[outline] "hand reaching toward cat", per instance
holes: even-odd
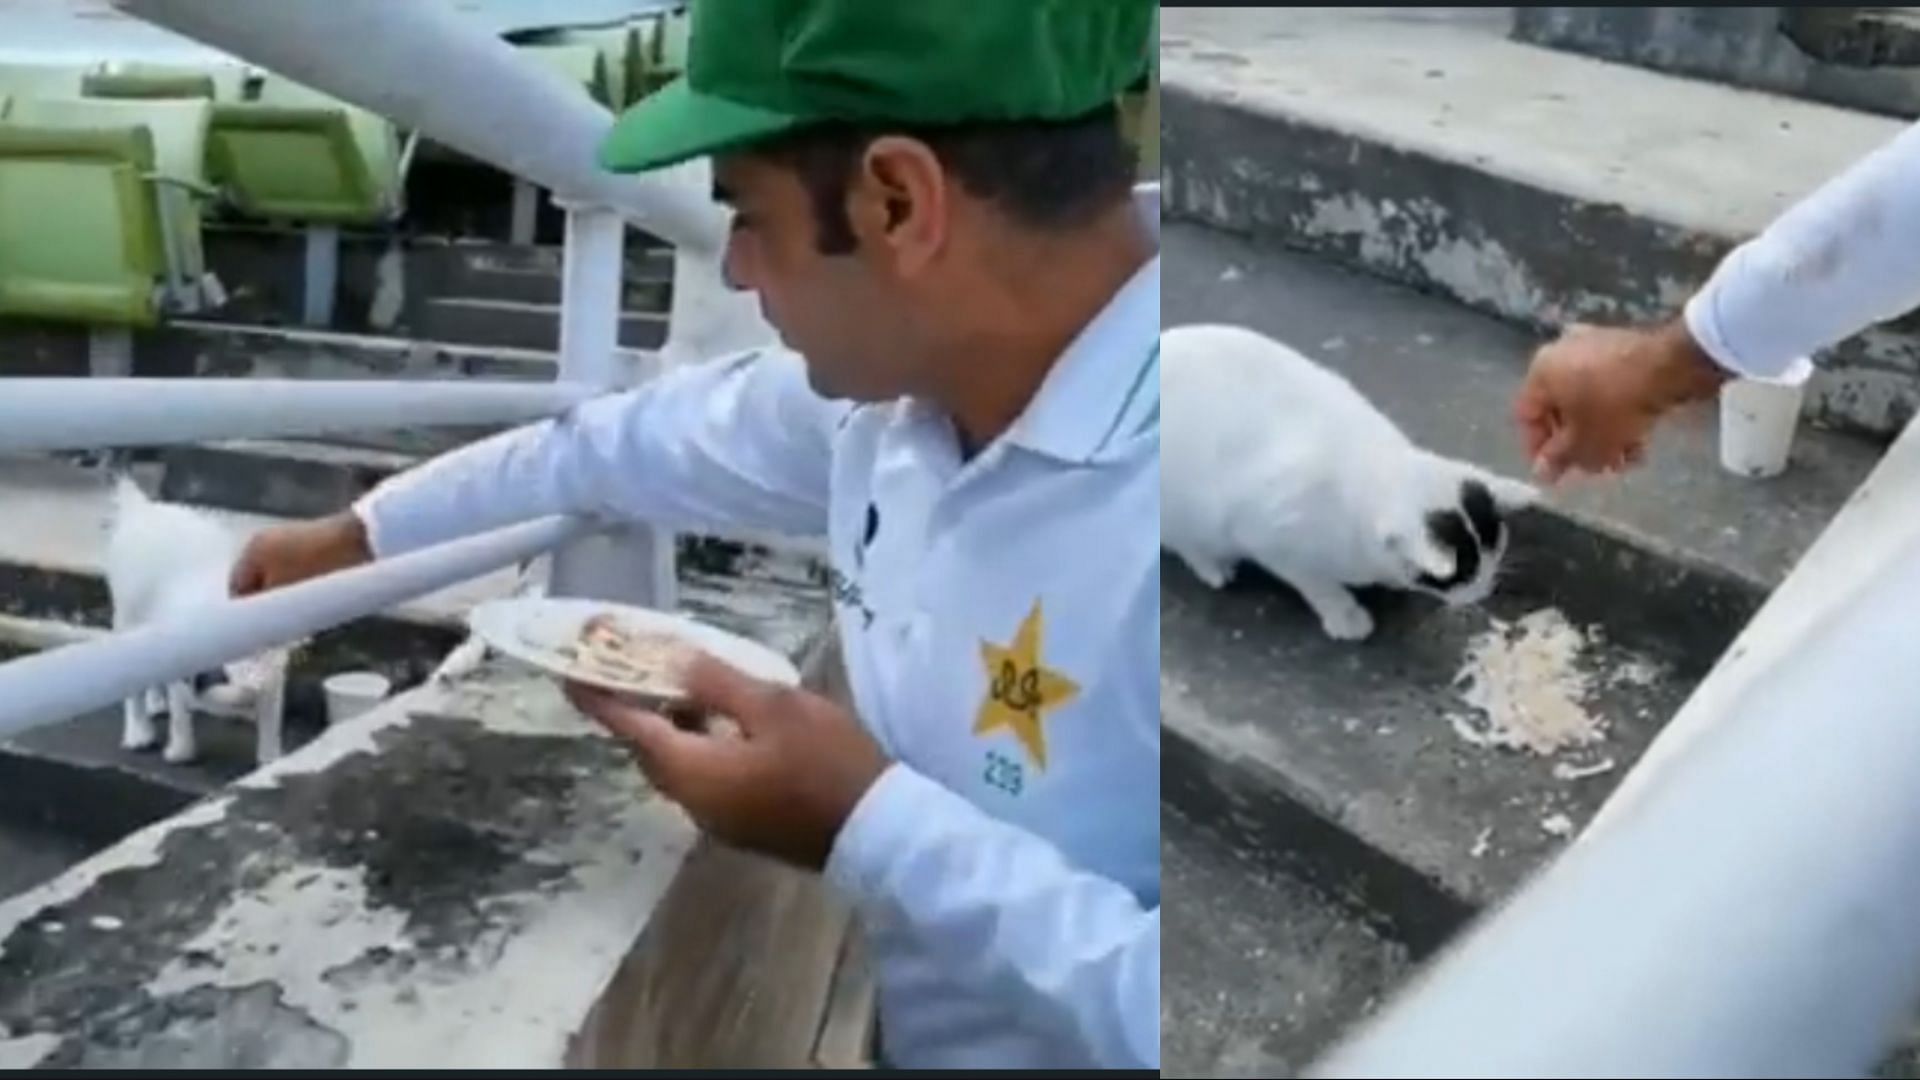
[[[248,542],[232,569],[229,588],[232,595],[239,598],[288,586],[305,580],[372,561],[373,556],[363,523],[351,511],[314,521],[269,528],[258,533]]]
[[[1610,328],[1573,324],[1559,338],[1536,352],[1513,409],[1536,474],[1547,483],[1557,482],[1567,471],[1610,472],[1638,465],[1654,424],[1672,409],[1690,402],[1712,398],[1729,378],[1693,340],[1680,320],[1652,329]]]
[[[704,830],[733,846],[766,854],[810,870],[824,866],[845,821],[889,763],[878,745],[851,714],[819,695],[758,680],[707,656],[690,667],[684,681],[692,704],[702,712],[731,719],[738,725],[739,735],[684,731],[671,721],[610,693],[578,684],[567,686],[568,699],[629,746],[641,770],[659,791],[682,806]]]

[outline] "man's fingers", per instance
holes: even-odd
[[[1550,485],[1558,482],[1572,464],[1571,459],[1576,438],[1575,430],[1569,424],[1556,428],[1534,458],[1535,475],[1543,482]]]
[[[750,736],[766,717],[768,703],[778,690],[775,686],[755,678],[703,652],[693,660],[683,673],[683,682],[689,699],[704,711],[733,719]]]
[[[566,689],[566,695],[575,706],[633,749],[642,769],[659,788],[673,795],[692,776],[712,768],[713,741],[703,736],[683,731],[666,718],[603,690],[571,682]]]
[[[260,591],[264,584],[260,570],[252,561],[243,557],[233,568],[229,581],[230,595],[235,598],[243,598]]]

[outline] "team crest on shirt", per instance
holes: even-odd
[[[1044,772],[1048,763],[1045,722],[1050,713],[1076,698],[1080,687],[1063,674],[1046,666],[1044,659],[1044,620],[1041,602],[1037,600],[1006,646],[983,640],[980,653],[988,682],[973,730],[976,735],[989,735],[1003,730],[1012,734],[1034,767]],[[1020,763],[994,753],[988,753],[987,783],[1017,795],[1022,784]]]

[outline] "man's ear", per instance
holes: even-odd
[[[887,251],[902,274],[915,274],[931,263],[947,239],[947,225],[952,194],[948,175],[932,148],[920,141],[902,136],[881,136],[866,147],[848,193],[850,219],[862,246],[877,245],[876,250]]]

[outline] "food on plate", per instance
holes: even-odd
[[[584,620],[573,643],[557,650],[583,677],[620,684],[625,687],[666,696],[677,696],[682,672],[695,655],[693,647],[676,635],[662,632],[637,630],[622,623],[616,615],[603,613]]]

